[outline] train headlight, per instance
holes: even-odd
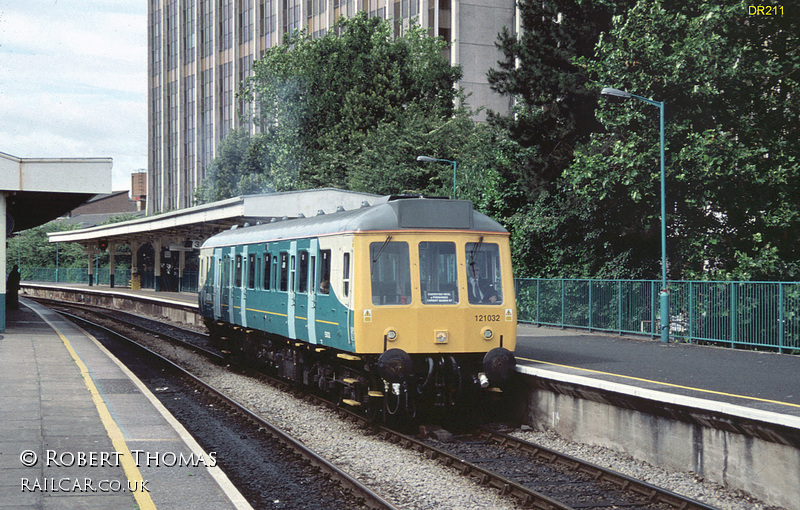
[[[386,339],[390,341],[394,341],[396,340],[398,335],[396,331],[395,330],[390,328],[391,329],[386,330],[385,335]]]
[[[491,328],[487,327],[484,327],[482,331],[482,335],[485,340],[490,340],[493,338],[494,334]]]

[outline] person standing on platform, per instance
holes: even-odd
[[[7,309],[19,309],[19,303],[18,292],[19,292],[21,276],[19,270],[18,265],[15,264],[8,276],[7,281]]]

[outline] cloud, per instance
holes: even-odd
[[[0,138],[0,151],[20,157],[110,157],[114,158],[113,185],[115,190],[129,188],[131,172],[147,165],[147,3],[140,0],[27,0],[0,7]]]

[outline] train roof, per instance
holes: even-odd
[[[383,197],[373,205],[365,205],[358,209],[337,212],[310,217],[291,219],[252,226],[231,229],[211,237],[204,243],[203,247],[227,246],[234,244],[248,244],[333,234],[378,231],[417,230],[449,230],[508,233],[499,223],[485,215],[474,210],[470,201],[423,198]]]

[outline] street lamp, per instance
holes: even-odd
[[[417,161],[422,162],[432,163],[439,162],[452,164],[453,168],[453,199],[457,199],[456,184],[456,177],[457,165],[456,161],[452,160],[442,159],[430,157],[428,156],[421,155],[416,158]]]
[[[667,290],[666,275],[667,266],[666,251],[666,214],[665,191],[665,140],[664,117],[664,102],[656,101],[624,91],[617,89],[605,87],[601,91],[601,95],[616,97],[627,99],[631,97],[658,107],[660,114],[660,177],[661,199],[661,240],[662,262],[662,288],[660,294],[660,306],[661,340],[665,343],[669,341],[669,295]]]

